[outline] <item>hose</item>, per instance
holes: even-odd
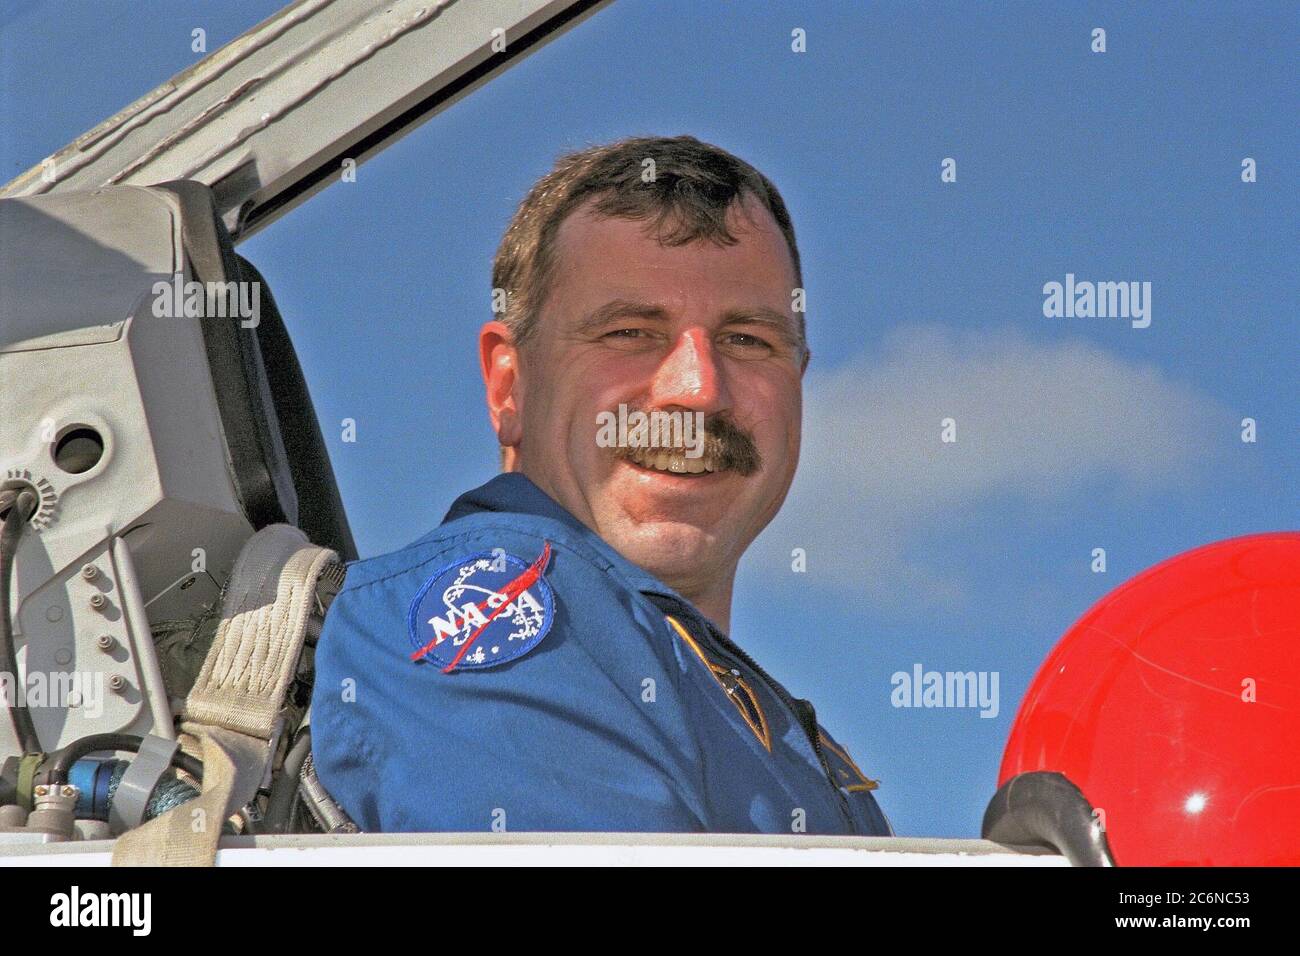
[[[99,734],[82,738],[65,747],[54,755],[48,771],[48,782],[53,785],[66,784],[71,767],[80,759],[92,753],[102,751],[121,751],[138,752],[143,740],[138,736],[126,734]],[[201,782],[203,774],[202,762],[190,755],[178,750],[173,755],[169,764],[184,771],[196,780]]]
[[[26,487],[15,493],[11,490],[0,498],[0,512],[8,507],[0,534],[0,669],[10,675],[17,689],[19,679],[10,603],[14,564],[20,538],[39,502],[36,493]],[[41,752],[39,739],[24,694],[16,692],[8,710],[22,754],[36,754]]]
[[[109,821],[119,785],[131,761],[111,758],[82,758],[75,763],[69,774],[69,782],[78,788],[79,792],[76,808],[76,818]],[[156,784],[146,803],[142,822],[150,820],[172,808],[199,796],[199,791],[176,777],[163,777]]]
[[[264,830],[270,833],[282,833],[287,829],[293,807],[293,802],[298,790],[300,773],[304,762],[311,751],[311,737],[309,728],[305,728],[293,743],[285,757],[279,778],[273,785],[264,817]]]

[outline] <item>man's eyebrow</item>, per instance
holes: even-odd
[[[612,320],[620,318],[638,318],[664,320],[670,318],[667,310],[657,304],[623,299],[615,299],[599,307],[579,321],[573,332],[582,334],[594,331]]]

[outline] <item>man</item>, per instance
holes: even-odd
[[[808,363],[798,251],[785,203],[768,179],[732,155],[690,137],[629,139],[564,156],[521,203],[498,251],[492,275],[501,318],[482,327],[479,340],[488,411],[503,451],[503,474],[456,500],[441,526],[401,551],[352,564],[319,641],[312,717],[315,763],[323,785],[364,830],[701,831],[888,835],[891,831],[871,792],[876,786],[817,722],[811,705],[790,695],[727,636],[734,578],[741,555],[781,506],[795,472],[800,444],[802,375]]]

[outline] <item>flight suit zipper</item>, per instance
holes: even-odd
[[[838,799],[838,805],[850,832],[856,832],[857,828],[844,793],[835,781],[822,747],[814,709],[809,701],[794,698],[778,683],[745,651],[702,619],[690,614],[693,621],[729,654],[736,658],[753,672],[787,708],[795,717],[808,739],[823,771],[824,778]]]

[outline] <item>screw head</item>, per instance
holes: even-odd
[[[70,785],[65,785],[61,790],[61,795],[65,797],[73,797],[77,794],[76,788]]]
[[[118,674],[112,674],[108,681],[109,688],[115,692],[120,693],[125,689],[126,681],[122,675]]]
[[[107,634],[103,634],[97,637],[96,642],[97,646],[102,650],[107,651],[113,648],[116,642],[113,636]]]
[[[102,593],[96,592],[90,596],[89,602],[92,607],[98,610],[103,608],[108,601]]]
[[[84,579],[89,580],[95,579],[99,575],[99,570],[94,564],[86,564],[81,569],[81,574]]]
[[[39,785],[34,788],[34,795],[40,797],[45,797],[48,793],[48,787],[43,785]]]

